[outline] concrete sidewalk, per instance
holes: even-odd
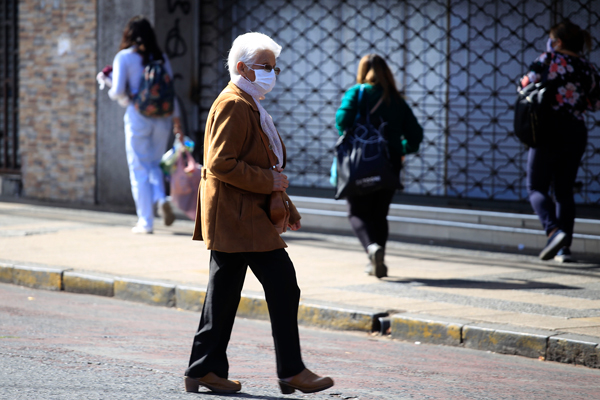
[[[330,328],[391,332],[392,337],[405,340],[459,346],[584,365],[600,368],[600,263],[559,264],[555,262],[542,262],[532,256],[487,252],[390,242],[386,257],[390,277],[381,280],[365,275],[366,257],[356,238],[300,231],[284,234],[302,292],[300,323]],[[209,254],[203,243],[191,241],[192,221],[179,220],[171,227],[156,226],[154,235],[133,235],[130,231],[136,220],[135,216],[95,211],[86,211],[16,203],[0,202],[0,282],[11,283],[54,290],[63,290],[119,297],[124,299],[194,310],[200,309],[208,279]],[[237,315],[254,318],[268,318],[261,286],[249,270],[244,287],[244,296]]]

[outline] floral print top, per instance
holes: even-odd
[[[568,112],[581,121],[586,110],[595,111],[600,109],[600,75],[597,68],[591,63],[581,57],[575,57],[557,52],[546,52],[539,56],[530,66],[530,72],[523,77],[520,82],[522,89],[532,82],[536,83],[545,80],[550,83],[549,88],[553,93],[551,105],[556,111]]]

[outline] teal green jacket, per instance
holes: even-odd
[[[404,100],[391,98],[390,104],[382,103],[370,117],[371,121],[377,121],[381,118],[387,123],[388,143],[392,160],[395,165],[400,165],[402,156],[417,152],[423,137],[423,131],[409,106]],[[336,127],[340,136],[354,124],[358,109],[359,83],[346,91],[342,99],[341,104],[336,113]],[[365,89],[363,93],[363,103],[365,94],[369,111],[377,104],[383,93],[383,88],[378,85],[365,84]]]

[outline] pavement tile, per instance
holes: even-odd
[[[552,295],[548,294],[544,295],[540,295],[536,293],[516,293],[511,296],[507,294],[507,300],[512,301],[516,301],[526,303],[535,304],[579,310],[594,309],[600,309],[600,300],[595,300],[581,299],[565,296]],[[502,293],[498,295],[505,295]]]
[[[436,315],[439,313],[449,317],[465,318],[475,320],[479,320],[493,322],[491,318],[495,317],[510,314],[505,311],[481,308],[476,307],[464,306],[457,306],[453,307],[448,307],[437,309],[432,309],[428,311],[431,315]]]
[[[560,330],[580,326],[585,323],[578,319],[570,319],[550,316],[530,314],[511,312],[504,313],[506,314],[491,315],[487,318],[488,322],[504,324],[512,324],[526,327],[530,327],[539,329]]]
[[[480,260],[476,263],[473,263],[473,258],[459,257],[446,257],[435,254],[425,255],[408,253],[394,257],[386,254],[386,263],[395,273],[391,276],[420,277],[435,279],[464,278],[477,276],[496,275],[519,270],[513,265],[503,265],[495,261],[491,262]],[[441,262],[445,265],[443,269],[438,268]],[[483,263],[486,268],[481,268]]]
[[[389,261],[386,256],[386,264],[389,268],[388,273],[389,277],[411,279],[417,277],[423,279],[436,279],[440,280],[447,279],[459,279],[478,278],[487,276],[491,276],[503,274],[508,274],[517,270],[501,267],[481,268],[481,265],[475,266],[471,266],[468,268],[449,268],[439,269],[440,263],[444,263],[445,266],[449,266],[447,262],[440,260],[429,262],[427,268],[422,263],[412,263],[411,267],[404,266],[408,263],[404,261],[397,262]]]
[[[449,307],[449,308],[438,310],[432,309],[427,312],[432,315],[442,315],[446,317],[454,317],[497,324],[510,323],[522,326],[529,326],[534,328],[558,330],[572,332],[576,333],[577,329],[582,328],[581,334],[586,334],[588,327],[590,332],[596,332],[600,338],[600,318],[595,317],[589,318],[575,318],[569,319],[518,313],[472,307]]]
[[[571,327],[589,327],[600,326],[600,317],[588,317],[586,318],[570,318],[569,321],[574,325],[568,326]]]
[[[368,293],[356,293],[333,289],[329,289],[328,291],[322,291],[318,293],[303,294],[301,298],[305,300],[312,299],[323,301],[337,302],[345,304],[351,303],[359,305],[367,302],[371,306],[376,305],[380,299],[382,303],[388,299],[383,296],[379,296]]]
[[[477,289],[449,288],[420,287],[419,290],[438,292],[458,295],[518,302],[581,310],[590,309],[600,309],[600,300],[596,300],[580,299],[571,297],[533,293],[529,293],[515,290]]]
[[[10,226],[4,226],[0,225],[0,236],[5,236],[4,233],[14,231],[12,232],[16,232],[21,231],[25,233],[31,232],[33,235],[37,232],[45,232],[43,231],[53,232],[62,229],[73,229],[82,228],[86,225],[79,223],[75,222],[63,221],[54,221],[50,223],[45,222],[41,223],[33,218],[32,220],[25,223],[13,224],[8,225]]]
[[[329,291],[318,294],[307,294],[303,292],[301,297],[302,301],[316,301],[332,303],[340,305],[363,307],[367,307],[384,311],[392,309],[395,310],[406,310],[408,307],[420,310],[427,310],[430,302],[426,302],[414,301],[413,299],[393,298],[387,296],[368,293],[337,291],[331,288]],[[434,305],[433,308],[439,308],[439,305]]]
[[[596,325],[598,326],[583,327],[571,328],[563,328],[562,330],[568,333],[583,335],[590,336],[598,338],[600,338],[600,325]]]
[[[406,299],[398,298],[390,301],[390,304],[394,304],[398,306],[395,308],[397,308],[406,310],[411,313],[430,312],[445,310],[450,309],[454,309],[463,307],[464,306],[447,303],[444,303],[428,301],[423,301],[411,299]]]

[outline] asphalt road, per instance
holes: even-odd
[[[237,319],[229,349],[230,378],[242,380],[243,392],[234,396],[218,396],[207,393],[193,394],[184,392],[182,378],[199,314],[173,309],[149,306],[102,297],[43,291],[9,285],[0,284],[0,399],[107,399],[225,399],[232,398],[259,399],[542,399],[600,399],[600,370],[457,348],[401,342],[360,333],[349,333],[301,328],[303,356],[308,367],[317,373],[331,375],[337,383],[332,389],[316,394],[281,395],[276,382],[273,348],[269,323],[260,321]]]

